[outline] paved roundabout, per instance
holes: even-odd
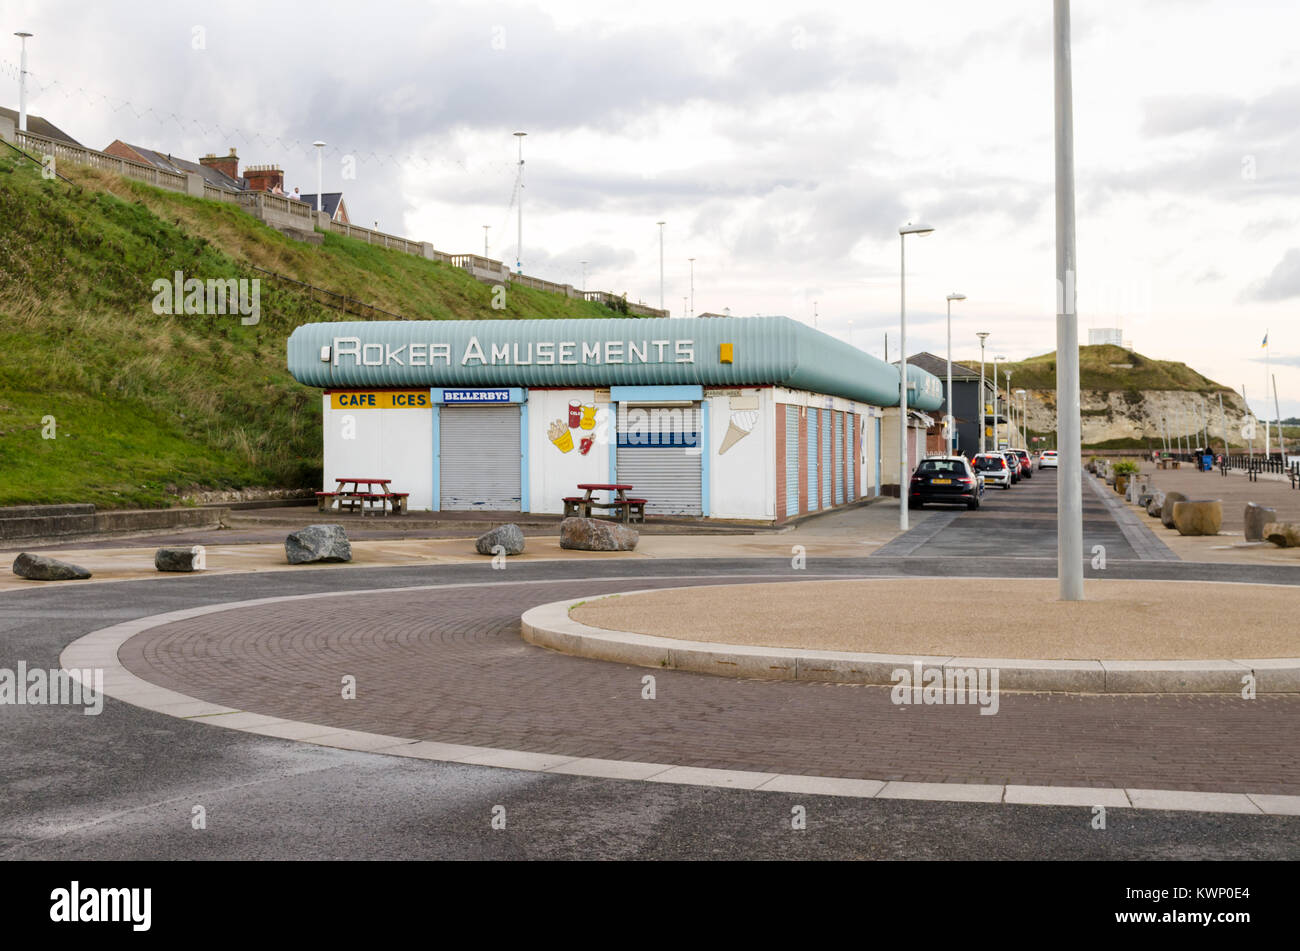
[[[802,571],[783,558],[664,560],[649,565],[537,562],[494,571],[486,565],[313,569],[8,591],[0,600],[0,664],[103,666],[110,698],[97,718],[66,708],[5,708],[4,754],[12,767],[0,808],[0,856],[341,857],[701,856],[768,857],[1294,856],[1300,852],[1300,698],[1279,695],[1006,693],[995,717],[969,707],[892,704],[888,687],[725,678],[565,655],[524,642],[519,618],[538,605],[636,589],[875,578],[1052,577],[1055,565],[1042,557],[972,560],[933,551],[946,537],[936,532],[905,553],[861,559],[810,558]],[[1295,587],[1295,571],[1113,558],[1106,578],[1258,581]],[[812,808],[823,823],[806,839],[789,839],[791,802]],[[219,834],[196,838],[189,828],[189,809],[206,802]],[[511,835],[495,835],[487,824],[494,802],[511,808]],[[1096,805],[1116,809],[1105,837],[1091,823]],[[355,678],[355,699],[343,697],[344,678]]]

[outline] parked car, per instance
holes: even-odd
[[[1024,478],[1031,478],[1033,473],[1033,460],[1027,450],[1023,449],[1016,449],[1012,451],[1020,460],[1021,473]]]
[[[982,477],[986,485],[991,484],[1001,485],[1004,489],[1009,489],[1012,484],[1012,469],[1004,454],[989,452],[976,455],[974,462],[975,472]]]
[[[1013,485],[1018,484],[1022,476],[1019,457],[1013,452],[1009,450],[1000,450],[999,454],[1005,458],[1011,471],[1011,480]]]
[[[978,509],[983,492],[984,481],[963,456],[945,457],[928,457],[920,462],[911,479],[908,494],[908,508],[918,508],[928,503],[963,504],[970,510]]]
[[[1040,454],[1039,465],[1040,469],[1049,467],[1054,468],[1058,468],[1058,453],[1054,450],[1045,450]]]

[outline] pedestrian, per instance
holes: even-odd
[[[300,194],[299,188],[295,186],[292,193],[290,197],[295,200],[302,201],[302,198]]]

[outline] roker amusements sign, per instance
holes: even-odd
[[[406,366],[417,367],[452,366],[454,358],[458,366],[597,365],[643,364],[690,364],[695,362],[694,340],[672,340],[536,341],[482,344],[476,336],[471,336],[462,351],[453,355],[451,343],[410,343],[398,345],[362,342],[360,336],[333,337],[333,344],[322,356],[336,367],[347,364],[353,366]]]

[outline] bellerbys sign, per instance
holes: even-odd
[[[332,366],[410,366],[414,367],[451,366],[455,357],[459,366],[540,365],[685,364],[695,363],[694,340],[531,341],[499,344],[491,341],[485,346],[475,337],[471,337],[461,352],[454,354],[450,343],[413,343],[397,345],[362,342],[361,337],[334,337],[331,352]]]

